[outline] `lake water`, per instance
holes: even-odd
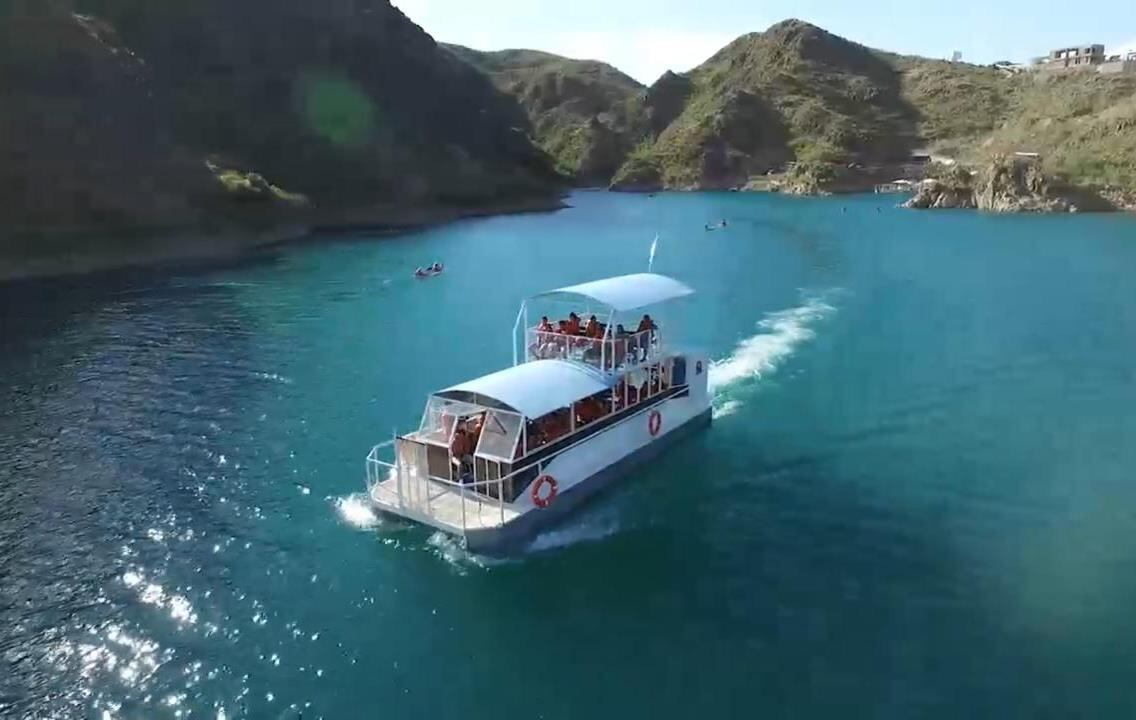
[[[1133,717],[1136,705],[1136,218],[1119,216],[1006,217],[893,209],[894,198],[797,199],[732,193],[642,196],[579,192],[565,212],[471,221],[396,238],[301,246],[235,267],[17,285],[0,293],[0,717],[213,718],[788,718]],[[417,422],[426,392],[510,363],[510,332],[521,297],[557,285],[643,269],[653,234],[661,235],[655,268],[695,286],[682,335],[714,356],[715,424],[508,562],[479,559],[430,531],[376,518],[362,500],[363,458],[372,445]],[[440,278],[415,282],[412,269],[438,258],[448,266]],[[703,223],[726,217],[728,229],[705,233]]]

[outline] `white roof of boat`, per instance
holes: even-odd
[[[604,279],[561,288],[538,294],[536,298],[564,295],[581,296],[597,301],[617,311],[630,311],[693,294],[695,290],[672,278],[654,273],[638,273]]]
[[[584,398],[608,389],[611,385],[597,369],[581,363],[558,360],[539,360],[521,364],[437,392],[434,396],[518,412],[530,419],[537,418]]]

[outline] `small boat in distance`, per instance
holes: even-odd
[[[435,262],[435,263],[425,268],[419,267],[416,270],[414,274],[416,278],[426,278],[435,276],[441,274],[444,269],[443,265],[439,262]]]
[[[368,494],[376,509],[431,526],[463,539],[472,552],[507,555],[603,489],[711,420],[707,357],[673,347],[649,313],[632,323],[646,309],[693,294],[688,286],[663,275],[643,273],[605,279],[545,292],[523,301],[513,331],[513,366],[433,393],[428,399],[419,428],[373,448],[366,461]],[[555,327],[544,315],[539,323],[528,322],[531,304],[559,304],[571,313]]]

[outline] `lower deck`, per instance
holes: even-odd
[[[402,491],[400,500],[399,478],[392,472],[389,477],[373,485],[370,490],[371,499],[380,510],[403,516],[455,534],[462,534],[463,530],[496,528],[504,525],[516,518],[520,513],[508,504],[470,489],[456,487],[427,479],[420,479],[409,476],[402,477]]]

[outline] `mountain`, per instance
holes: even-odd
[[[560,171],[581,184],[607,184],[630,150],[645,132],[642,98],[644,89],[641,84],[608,64],[589,60],[577,60],[533,50],[478,51],[455,45],[446,45],[453,54],[488,74],[498,88],[514,97],[526,112],[536,143],[551,156]]]
[[[612,180],[615,189],[772,187],[801,193],[863,189],[907,171],[904,161],[915,151],[953,157],[978,170],[986,188],[1017,187],[1021,202],[990,200],[1006,193],[992,191],[967,202],[994,209],[1136,207],[1136,76],[1099,74],[1092,70],[1056,75],[1040,73],[1015,74],[996,68],[897,55],[867,48],[797,20],[787,20],[761,32],[742,36],[686,75],[667,74],[645,93],[650,135],[634,149]],[[1037,153],[1039,160],[1030,170],[1033,188],[1046,188],[1046,197],[1030,197],[1029,184],[1001,180],[1022,174],[1006,159],[1016,152]]]
[[[49,256],[67,251],[100,252],[92,241],[59,235],[77,229],[83,237],[98,229],[272,227],[284,224],[399,223],[513,204],[554,204],[559,181],[547,156],[530,142],[528,120],[515,101],[495,88],[485,75],[454,56],[384,0],[8,0],[0,11],[0,173],[0,225],[6,229],[0,253],[18,258],[34,252]]]
[[[745,183],[748,178],[781,169],[790,160],[816,161],[869,159],[900,160],[919,142],[913,130],[918,114],[903,96],[899,75],[890,63],[878,53],[803,22],[792,20],[776,24],[765,32],[742,35],[688,74],[689,89],[681,112],[615,176],[616,185],[647,185],[652,175],[666,187],[730,187]]]

